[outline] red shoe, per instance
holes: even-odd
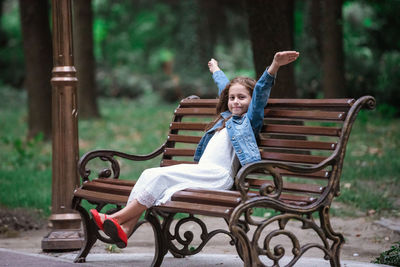
[[[102,230],[104,229],[103,224],[103,222],[102,222],[99,214],[97,210],[95,209],[91,209],[90,212],[94,221],[99,229]],[[105,214],[105,219],[107,219],[107,217]]]
[[[104,233],[110,237],[115,243],[119,248],[125,248],[127,245],[127,236],[125,232],[123,230],[120,225],[116,220],[112,218],[109,218],[104,221]]]

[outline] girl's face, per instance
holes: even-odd
[[[228,103],[228,108],[229,110],[233,115],[240,116],[247,112],[249,105],[251,101],[251,96],[247,88],[239,83],[235,83],[229,88]]]

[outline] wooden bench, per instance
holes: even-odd
[[[288,266],[292,266],[309,249],[319,249],[324,258],[330,261],[331,266],[340,266],[340,250],[344,240],[342,234],[336,232],[331,228],[329,212],[332,201],[340,192],[340,178],[347,144],[352,126],[360,109],[364,107],[370,109],[375,108],[375,99],[369,95],[356,99],[270,99],[265,109],[264,125],[260,135],[259,145],[262,161],[241,167],[235,178],[235,187],[231,190],[216,190],[188,189],[175,193],[170,201],[164,205],[151,208],[146,212],[144,220],[140,221],[135,229],[146,222],[150,223],[154,231],[156,248],[152,266],[160,266],[168,250],[177,258],[198,253],[211,238],[220,232],[228,235],[245,266],[264,266],[266,261],[280,266],[282,257],[290,252]],[[181,101],[174,114],[166,142],[151,154],[145,155],[132,155],[110,150],[99,150],[86,153],[79,161],[79,173],[82,179],[82,185],[74,191],[73,206],[81,215],[84,226],[85,244],[75,261],[84,262],[87,255],[97,239],[107,243],[113,242],[100,233],[85,208],[80,205],[82,200],[88,201],[104,212],[113,204],[110,214],[126,204],[130,192],[135,183],[133,176],[130,181],[119,179],[120,169],[118,158],[141,161],[161,156],[161,166],[168,166],[181,163],[193,163],[194,150],[202,135],[205,127],[215,116],[216,99],[200,99],[193,96]],[[108,166],[94,179],[89,179],[90,171],[86,164],[94,158],[100,158]],[[222,218],[226,223],[226,229],[218,229],[209,232],[200,215]],[[196,223],[201,229],[200,244],[194,245],[194,232],[187,231],[181,236],[179,227],[188,222]],[[296,238],[296,232],[305,230],[310,231],[316,236],[316,241],[309,242]],[[283,245],[272,246],[274,240],[279,237],[286,237],[290,242],[290,248],[285,249]],[[183,218],[173,220],[176,213],[188,214]],[[294,229],[286,227],[294,221]],[[263,216],[254,216],[257,212]]]

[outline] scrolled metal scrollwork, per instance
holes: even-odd
[[[333,251],[328,241],[330,239],[335,242],[336,240],[328,234],[325,229],[316,223],[311,213],[303,216],[298,214],[281,211],[281,213],[267,219],[257,220],[253,219],[251,209],[264,206],[255,204],[240,208],[235,211],[234,217],[230,222],[230,229],[235,236],[240,239],[242,246],[246,246],[249,252],[247,258],[244,258],[244,262],[250,266],[267,266],[260,256],[264,256],[273,262],[272,266],[280,266],[280,262],[287,252],[286,247],[281,244],[272,245],[272,241],[281,236],[286,236],[291,242],[291,256],[290,261],[286,266],[293,266],[305,252],[312,248],[317,248],[323,251],[325,260],[331,260],[334,256],[335,251]],[[320,241],[314,240],[305,244],[300,244],[298,237],[295,233],[286,228],[289,221],[297,221],[301,222],[301,229],[310,230],[314,231]],[[239,225],[239,219],[244,214],[245,221],[251,226],[255,226],[254,232],[250,236],[246,235]],[[278,223],[275,229],[269,227]]]
[[[204,222],[198,218],[190,214],[188,217],[184,218],[178,220],[174,228],[173,234],[170,232],[171,224],[173,220],[173,216],[168,216],[163,224],[163,230],[166,236],[168,237],[166,241],[168,249],[175,255],[185,256],[188,255],[193,255],[201,251],[203,247],[207,244],[210,239],[217,234],[222,233],[228,235],[231,239],[231,245],[235,244],[235,240],[231,233],[225,230],[219,229],[208,232],[207,228]],[[201,232],[199,236],[201,241],[201,243],[196,247],[192,244],[195,235],[191,230],[187,230],[181,235],[182,231],[181,230],[182,226],[187,223],[194,223],[200,226]],[[183,248],[178,248],[172,241],[176,241]]]
[[[111,166],[100,171],[98,176],[104,178],[109,178],[111,177],[116,179],[119,178],[120,172],[120,165],[116,157],[122,158],[135,161],[143,161],[151,159],[159,155],[164,151],[165,143],[154,151],[148,154],[144,155],[134,155],[112,150],[97,150],[91,151],[87,153],[81,157],[78,163],[78,172],[81,177],[83,182],[88,181],[92,170],[87,169],[88,162],[96,158],[109,162]]]
[[[239,190],[241,194],[242,202],[246,201],[249,197],[248,194],[250,186],[246,179],[250,174],[257,173],[262,173],[267,174],[272,176],[273,180],[273,185],[267,180],[265,184],[261,185],[259,191],[261,196],[266,196],[271,198],[278,199],[282,191],[283,182],[281,174],[277,170],[271,163],[266,163],[261,161],[255,163],[249,164],[241,168],[238,173],[235,179],[235,187]]]

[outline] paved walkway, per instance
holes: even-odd
[[[72,263],[78,252],[52,253],[43,253],[41,249],[41,241],[45,235],[50,231],[46,229],[36,231],[22,232],[17,238],[0,238],[0,266],[44,266],[48,267],[57,266],[81,266],[85,267],[100,266],[132,266],[145,267],[150,266],[154,253],[154,240],[150,225],[145,224],[129,239],[129,243],[127,248],[110,253],[106,250],[107,245],[99,241],[96,243],[88,257],[86,263],[81,265]],[[228,266],[230,267],[243,266],[241,259],[237,256],[235,248],[229,245],[229,238],[223,234],[212,238],[200,254],[180,259],[174,258],[171,254],[167,254],[162,265],[164,267],[185,267]],[[346,241],[341,254],[341,262],[342,266],[351,267],[357,267],[366,266],[375,267],[384,265],[371,264],[370,261],[382,251],[382,247],[372,250],[368,245],[368,249],[356,248],[352,242],[352,237],[345,233]],[[319,267],[330,266],[328,261],[323,260],[321,251],[311,248],[295,266],[304,267]],[[207,219],[207,226],[211,228],[211,226],[218,227],[220,222],[216,219],[211,218]],[[281,261],[282,266],[290,260],[289,256]],[[189,229],[194,231],[196,234],[196,229]]]
[[[53,256],[23,252],[19,252],[0,248],[0,266],[18,266],[43,267],[43,266],[50,267],[57,266],[64,267],[81,265],[72,263],[77,253],[66,253],[54,255]],[[177,259],[168,254],[165,258],[162,267],[191,267],[220,266],[239,267],[244,265],[238,256],[227,254],[200,254],[181,259]],[[86,263],[82,264],[83,267],[100,266],[98,267],[119,266],[123,267],[126,266],[148,267],[152,261],[153,255],[148,253],[120,254],[97,253],[88,255]],[[310,258],[303,258],[294,266],[303,267],[321,267],[330,266],[328,262],[322,259]],[[381,265],[369,263],[343,260],[341,264],[347,267],[381,267],[387,265]],[[282,260],[282,266],[291,259],[286,258]]]

